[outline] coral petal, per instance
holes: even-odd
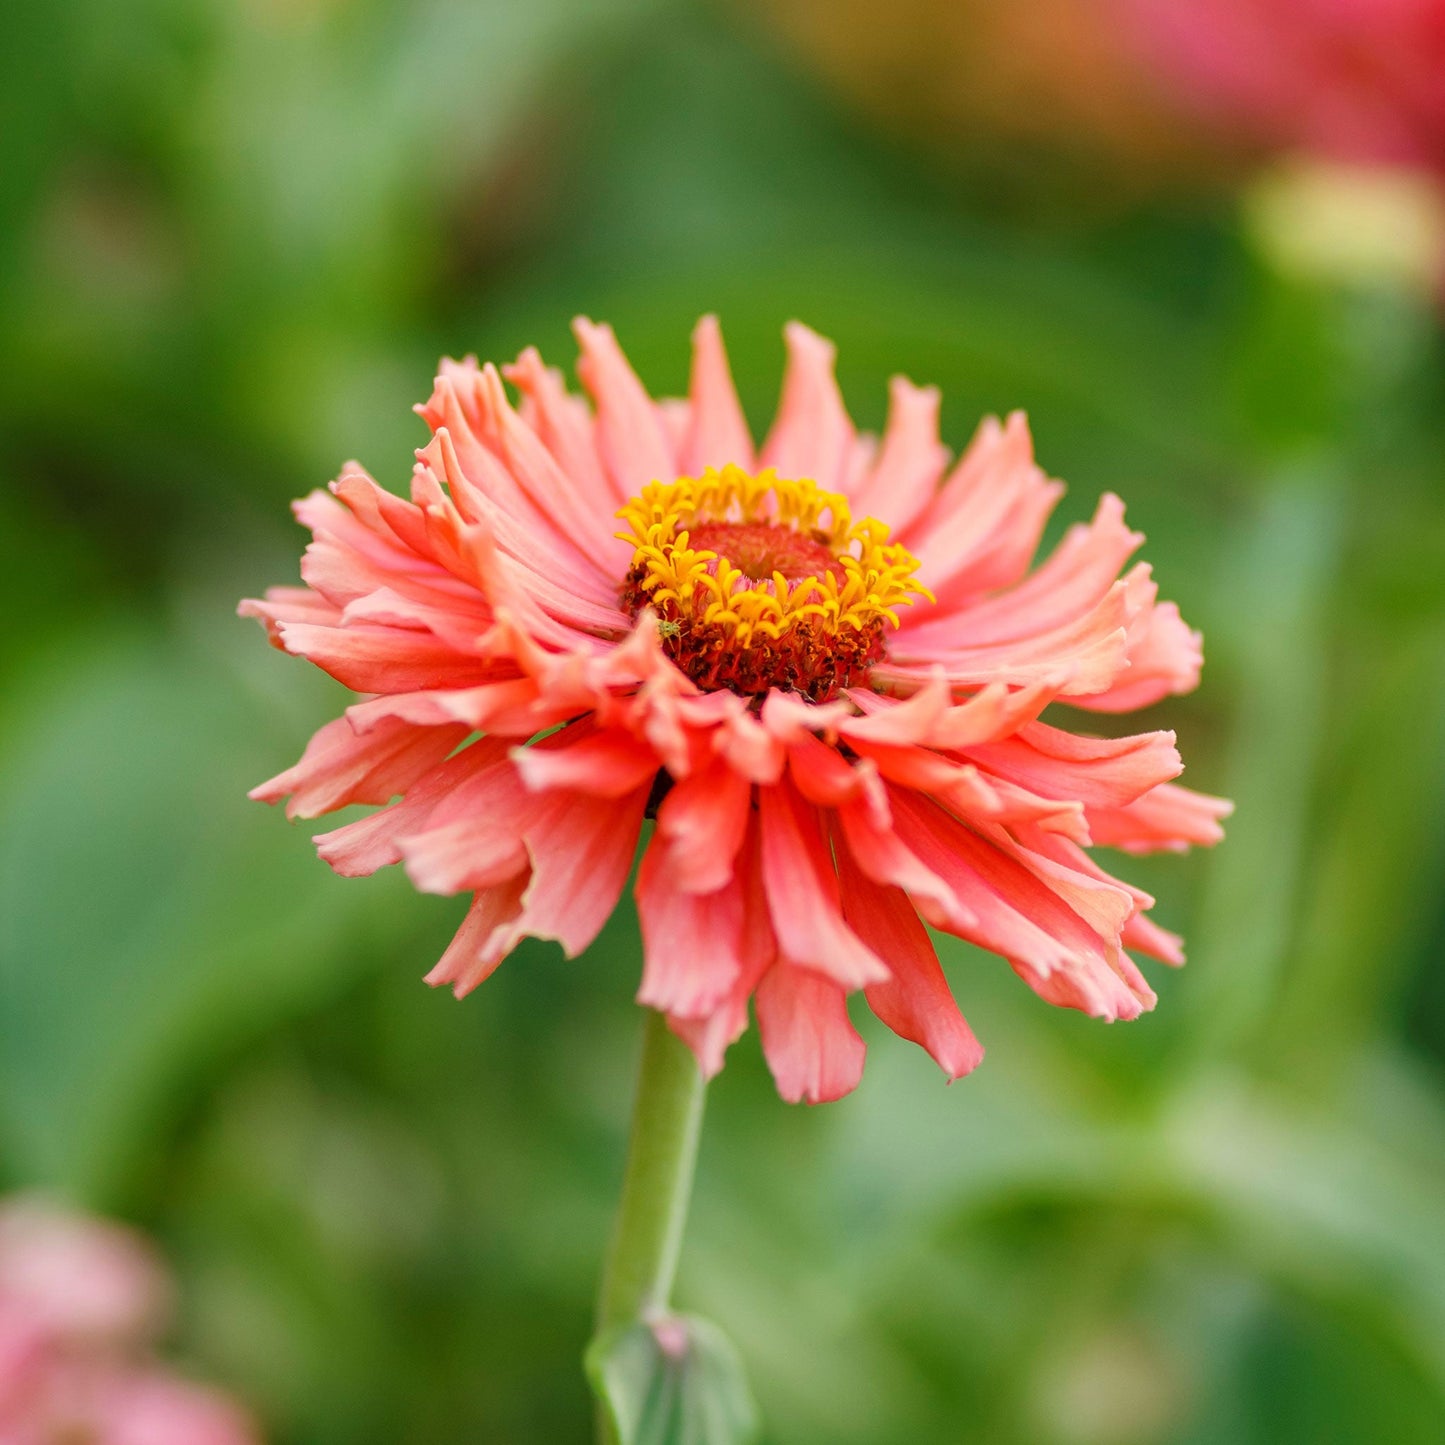
[[[867,1048],[849,1020],[844,989],[832,980],[804,968],[776,963],[757,986],[756,1006],[763,1051],[782,1097],[789,1102],[821,1103],[835,1100],[850,1092],[860,1080]]]
[[[886,519],[894,532],[900,534],[922,513],[933,496],[948,460],[949,453],[939,440],[938,426],[941,395],[936,387],[917,387],[902,377],[894,377],[890,385],[890,409],[882,446],[876,461],[863,482],[852,491],[855,508],[860,512]]]
[[[505,942],[521,911],[521,899],[528,879],[523,872],[503,883],[477,893],[459,930],[437,964],[424,978],[432,986],[451,984],[457,998],[463,997],[491,975],[506,954]]]
[[[612,730],[584,735],[580,740],[552,748],[514,748],[511,754],[513,763],[525,785],[535,791],[566,789],[600,798],[619,798],[651,783],[658,770],[658,758],[653,749],[624,732]]]
[[[798,322],[790,322],[785,329],[788,363],[777,419],[763,447],[760,460],[762,466],[775,469],[781,477],[813,479],[826,489],[836,490],[843,485],[845,468],[855,434],[834,375],[835,346]]]
[[[734,875],[736,858],[743,841],[752,808],[753,787],[749,779],[721,761],[675,784],[658,810],[656,847],[665,850],[669,877],[677,888],[690,893],[709,893],[727,883]]]
[[[817,970],[850,989],[888,978],[887,966],[845,925],[839,906],[838,883],[819,814],[786,783],[761,792],[760,813],[763,880],[773,926],[782,955],[791,962]]]
[[[598,446],[619,503],[638,492],[651,480],[670,480],[677,475],[677,461],[665,430],[649,396],[619,347],[611,327],[579,318],[574,323],[574,332],[581,348],[578,372],[596,404]]]
[[[893,975],[887,982],[869,986],[865,992],[870,1008],[891,1030],[923,1047],[952,1080],[964,1076],[982,1061],[983,1050],[955,1003],[923,923],[902,889],[873,883],[845,849],[838,850],[845,917],[854,931],[886,957]]]
[[[355,803],[385,804],[443,761],[466,736],[469,729],[461,725],[421,728],[393,718],[367,733],[359,733],[345,716],[326,724],[312,737],[299,763],[249,792],[252,799],[274,803],[291,793],[286,816],[312,818]]]
[[[754,462],[753,442],[734,387],[717,319],[710,315],[701,319],[693,333],[693,356],[690,392],[689,426],[680,453],[680,470],[689,475],[697,475],[709,467],[720,469],[731,462],[751,472]]]
[[[644,949],[644,969],[638,1002],[679,1017],[704,1018],[724,999],[742,971],[741,957],[744,904],[742,887],[735,877],[719,890],[701,896],[678,889],[668,873],[667,853],[655,843],[646,851],[638,876],[636,895]]]

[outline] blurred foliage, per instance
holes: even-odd
[[[905,137],[926,151],[932,164],[954,173],[969,172],[992,188],[994,202],[1025,210],[1061,200],[1088,214],[1101,214],[1146,194],[1220,185],[1241,173],[1249,157],[1241,136],[1204,131],[1181,99],[1176,79],[1156,72],[1154,47],[1141,29],[1135,0],[896,0],[884,7],[869,0],[736,0],[805,67],[821,74],[885,133]]]
[[[1445,1412],[1445,636],[1445,363],[1437,321],[1388,298],[1326,296],[1277,279],[1252,258],[1219,200],[1081,219],[1041,206],[1028,221],[852,116],[737,12],[654,0],[304,0],[21,1],[0,52],[0,586],[10,624],[0,665],[0,1183],[47,1185],[156,1229],[187,1280],[187,1359],[251,1397],[280,1445],[447,1445],[584,1439],[590,1411],[578,1363],[621,1159],[635,1038],[636,925],[625,909],[580,965],[529,944],[464,1006],[420,986],[461,905],[413,896],[399,877],[342,883],[313,858],[306,832],[243,799],[342,699],[231,616],[235,597],[296,574],[284,504],[356,455],[399,486],[420,426],[409,414],[441,352],[506,356],[530,341],[565,363],[574,311],[610,319],[650,385],[681,388],[690,321],[720,311],[753,421],[764,422],[780,374],[779,324],[797,314],[839,341],[841,378],[861,423],[879,424],[890,371],[943,385],[947,437],[961,445],[983,410],[1028,407],[1045,465],[1072,482],[1068,520],[1117,487],[1167,591],[1210,639],[1205,687],[1146,719],[1180,729],[1194,784],[1238,798],[1230,843],[1215,856],[1129,865],[1195,950],[1150,1019],[1116,1030],[1042,1007],[997,961],[949,944],[954,988],[991,1053],[977,1076],[946,1090],[924,1056],[878,1031],[863,1088],[824,1111],[781,1106],[748,1036],[714,1088],[679,1302],[715,1317],[741,1347],[771,1440],[834,1445],[897,1440],[1042,1445],[1434,1445]]]

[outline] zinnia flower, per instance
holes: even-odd
[[[1148,920],[1149,896],[1107,875],[1085,850],[1097,843],[1139,852],[1216,841],[1227,805],[1171,784],[1182,767],[1170,732],[1095,738],[1040,720],[1051,702],[1115,714],[1195,685],[1201,646],[1141,563],[1117,575],[1141,542],[1111,495],[1030,574],[1040,535],[1062,489],[1036,466],[1024,417],[985,421],[955,466],[938,438],[939,392],[896,379],[882,439],[857,434],[833,378],[834,347],[800,324],[787,327],[788,365],[778,417],[759,450],[744,423],[715,320],[696,327],[689,399],[653,402],[606,326],[576,322],[587,405],[530,349],[506,369],[447,361],[421,414],[434,434],[417,456],[409,502],[381,488],[356,465],[295,507],[314,537],[301,566],[307,587],[275,589],[240,610],[263,619],[274,642],[367,696],[317,732],[299,763],[251,794],[309,818],[355,803],[390,805],[317,838],[321,857],[346,876],[401,862],[421,890],[474,895],[461,929],[427,980],[467,994],[526,936],[557,940],[570,957],[586,949],[620,900],[646,820],[655,819],[634,888],[645,948],[639,1002],[664,1012],[711,1076],[755,1007],[764,1053],[785,1099],[833,1100],[858,1083],[865,1047],[849,1020],[847,994],[858,989],[888,1027],[925,1047],[951,1078],[969,1072],[983,1052],[950,995],[924,922],[1000,954],[1043,999],[1108,1019],[1133,1018],[1156,1002],[1127,948],[1180,963],[1180,941]]]
[[[122,1227],[64,1211],[45,1203],[19,1196],[0,1205],[0,1300],[12,1317],[22,1317],[47,1334],[108,1344],[149,1339],[159,1332],[171,1307],[171,1284],[157,1255],[141,1237]]]
[[[169,1312],[173,1285],[159,1258],[142,1238],[119,1226],[25,1198],[13,1198],[0,1205],[0,1445],[256,1445],[257,1437],[245,1413],[220,1393],[180,1378],[152,1357],[149,1351]]]
[[[1337,161],[1416,166],[1445,176],[1445,0],[1138,0],[1114,0],[1125,5],[1140,22],[1152,57],[1201,112],[1266,144],[1303,150]]]

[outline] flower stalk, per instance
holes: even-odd
[[[700,1133],[705,1085],[690,1049],[672,1033],[663,1014],[647,1010],[623,1189],[599,1295],[597,1327],[599,1333],[620,1325],[653,1320],[666,1312],[677,1265],[690,1196]]]

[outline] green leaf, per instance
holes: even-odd
[[[620,1445],[739,1445],[757,1438],[756,1411],[737,1351],[714,1324],[695,1316],[674,1314],[652,1323],[639,1322],[606,1331],[591,1343],[584,1359],[588,1377],[609,1418]]]

